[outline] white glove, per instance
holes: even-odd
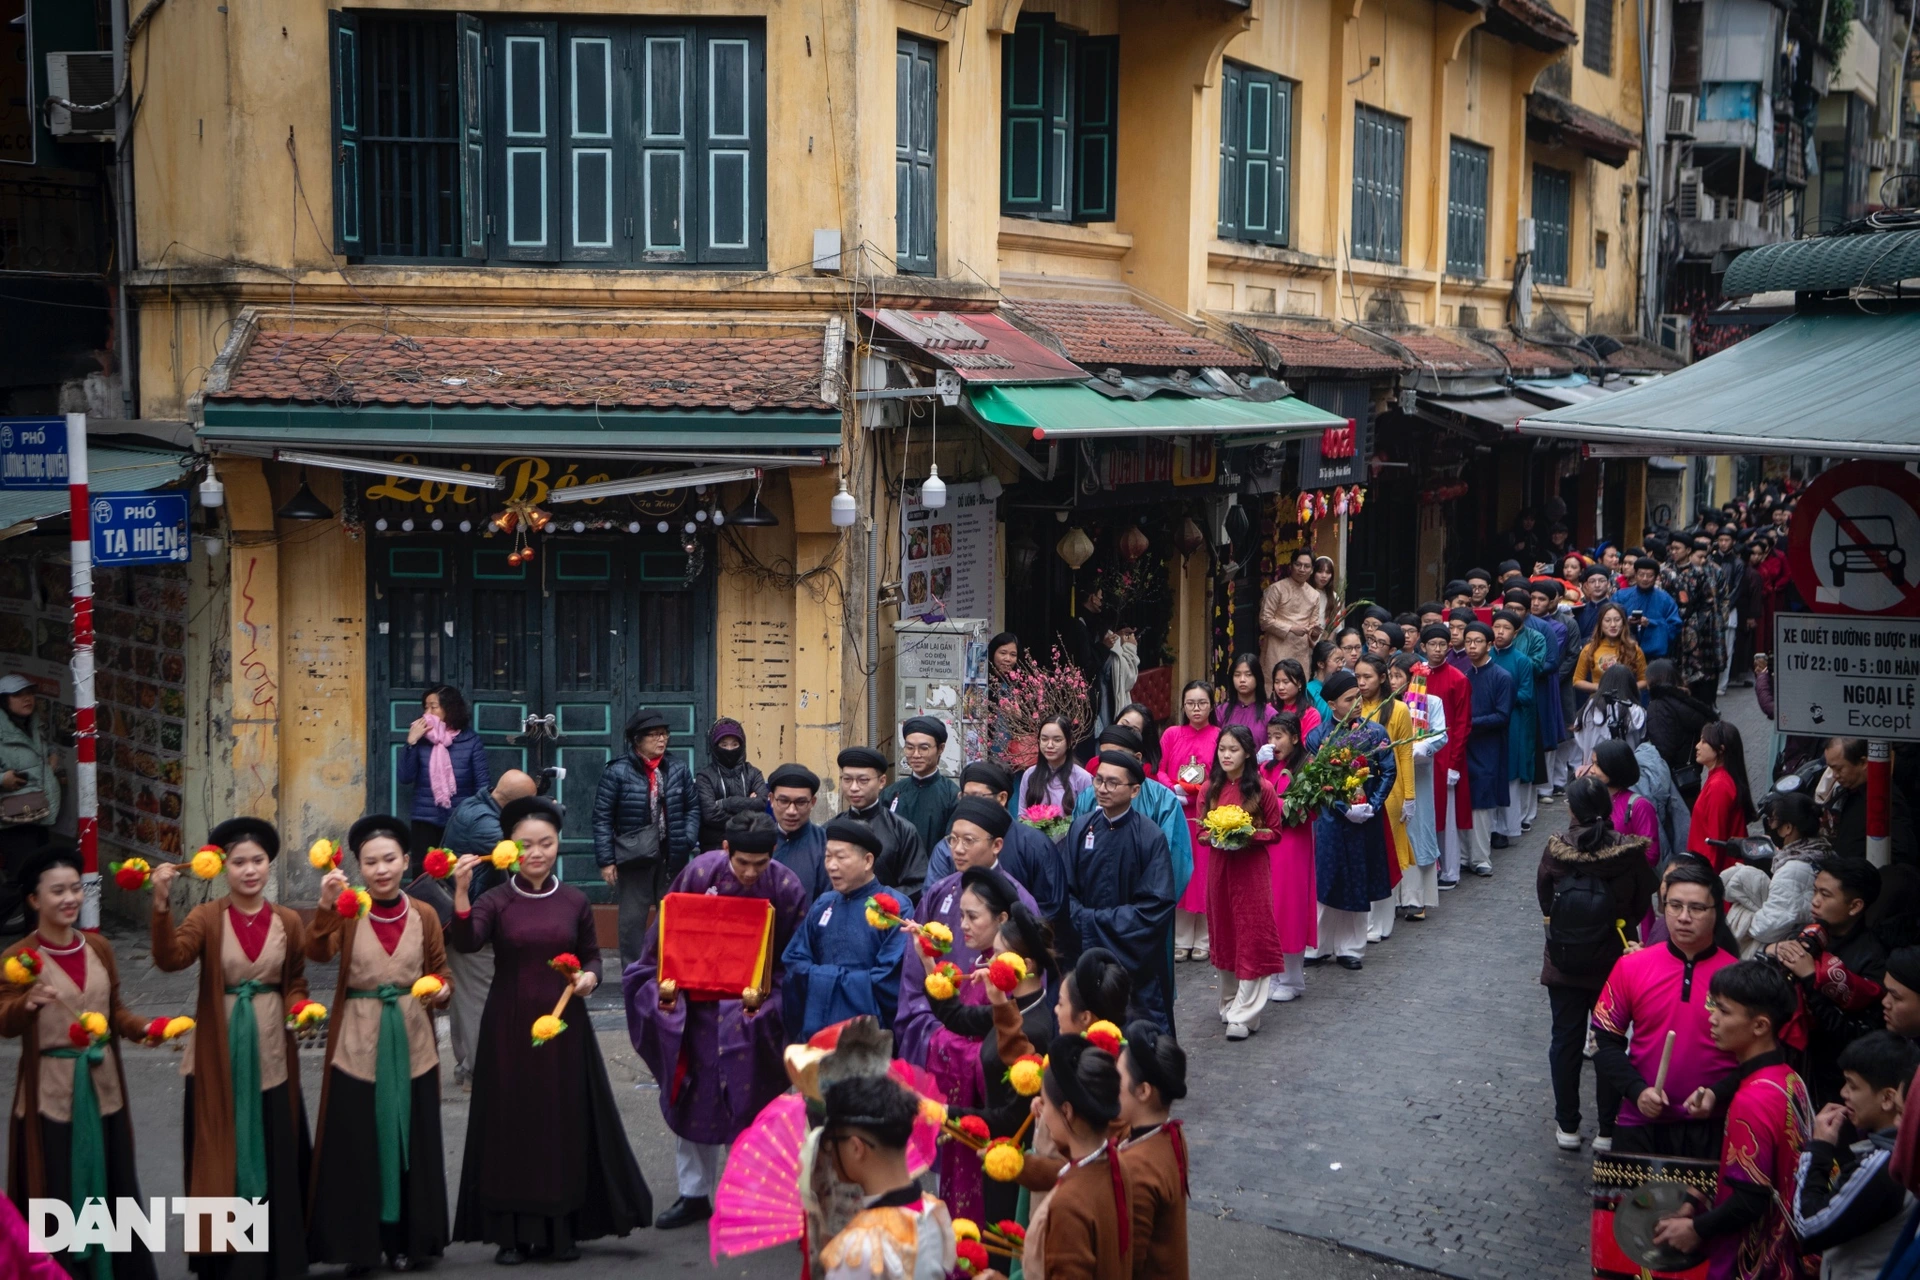
[[[1360,824],[1374,817],[1374,810],[1371,804],[1364,802],[1358,802],[1350,805],[1345,814],[1347,820],[1356,824]]]
[[[1272,743],[1261,745],[1256,754],[1256,762],[1263,766],[1270,764],[1273,758],[1274,749]]]
[[[1449,786],[1457,785],[1461,776],[1457,770],[1449,769],[1447,772],[1447,781]]]
[[[1415,800],[1408,800],[1403,805],[1401,816],[1403,824],[1411,824],[1415,821],[1416,804]]]

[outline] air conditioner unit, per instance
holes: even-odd
[[[1705,191],[1701,169],[1695,168],[1686,168],[1679,171],[1675,202],[1677,215],[1680,219],[1689,221],[1710,220],[1715,216],[1714,198]]]
[[[50,52],[46,55],[48,92],[51,97],[86,106],[99,106],[97,110],[77,111],[58,105],[51,106],[48,115],[49,132],[56,137],[71,137],[111,141],[115,135],[115,113],[112,101],[115,91],[113,55],[110,51],[78,51],[74,52]]]
[[[1665,132],[1668,139],[1691,139],[1696,135],[1696,97],[1687,93],[1670,93],[1668,97]]]
[[[1905,175],[1920,174],[1920,139],[1910,138],[1898,139],[1895,145],[1894,169]]]
[[[1671,313],[1664,313],[1660,316],[1659,341],[1661,347],[1670,352],[1683,362],[1691,363],[1691,316]]]
[[[1888,140],[1883,138],[1870,138],[1867,144],[1866,165],[1869,170],[1884,170],[1888,168],[1891,160],[1890,153],[1891,149]]]
[[[1763,204],[1756,200],[1735,201],[1737,206],[1736,213],[1738,220],[1751,227],[1759,228],[1762,223]]]

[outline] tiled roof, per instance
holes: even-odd
[[[1398,357],[1382,352],[1345,336],[1322,331],[1267,329],[1255,329],[1259,338],[1272,348],[1281,361],[1283,373],[1327,370],[1345,373],[1391,373],[1403,370],[1407,364]]]
[[[1582,367],[1581,363],[1571,358],[1564,352],[1510,338],[1489,338],[1481,339],[1505,356],[1516,376],[1557,375],[1572,372]]]
[[[1505,375],[1506,365],[1500,358],[1488,352],[1462,345],[1436,335],[1416,333],[1394,333],[1391,338],[1412,355],[1416,372],[1431,372],[1441,376],[1458,376],[1478,374]]]
[[[1017,300],[1008,305],[1025,320],[1051,332],[1062,344],[1069,359],[1093,372],[1111,366],[1197,369],[1203,367],[1258,368],[1258,361],[1246,354],[1193,335],[1143,309],[1126,304]]]
[[[258,334],[230,378],[227,389],[209,397],[230,400],[487,407],[769,409],[821,410],[822,344],[819,338],[480,338],[386,334]]]
[[[1527,95],[1526,103],[1530,136],[1539,136],[1542,140],[1567,144],[1584,150],[1592,157],[1617,168],[1641,145],[1638,135],[1611,119],[1545,91],[1536,91]]]
[[[1615,340],[1622,345],[1607,357],[1607,365],[1616,369],[1657,373],[1673,372],[1685,366],[1672,352],[1634,335],[1617,335]]]

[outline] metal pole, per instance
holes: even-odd
[[[116,351],[121,381],[122,416],[129,420],[137,418],[133,351],[134,345],[127,299],[127,282],[136,257],[131,157],[131,99],[127,43],[128,14],[126,0],[110,0],[110,19],[115,85],[115,195],[117,210],[115,316]]]
[[[877,709],[878,673],[877,646],[879,642],[878,631],[875,574],[876,570],[875,559],[877,552],[877,527],[870,512],[866,520],[867,530],[864,606],[866,614],[867,665],[866,694],[866,744],[871,745],[877,740],[878,713]]]
[[[83,930],[98,931],[100,915],[101,885],[98,862],[98,842],[93,602],[86,414],[66,415],[69,484],[72,639],[71,671],[75,714],[75,788],[78,846],[82,861],[83,904],[79,924]]]
[[[1870,740],[1868,746],[1866,830],[1866,855],[1869,862],[1883,868],[1891,865],[1890,815],[1891,807],[1891,751],[1889,741]]]

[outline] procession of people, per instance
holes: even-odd
[[[950,723],[913,716],[890,745],[849,745],[834,759],[836,813],[817,823],[823,761],[755,765],[739,720],[713,723],[697,774],[669,751],[666,717],[638,710],[591,806],[592,853],[617,910],[625,1023],[673,1138],[674,1197],[656,1213],[584,1008],[603,972],[590,897],[558,874],[564,809],[517,769],[492,778],[452,687],[431,690],[402,759],[417,784],[408,817],[372,813],[307,850],[323,879],[310,911],[267,899],[282,833],[259,818],[228,819],[191,858],[144,867],[154,966],[198,975],[192,1018],[145,1020],[124,1006],[113,945],[78,928],[81,860],[57,847],[15,861],[32,932],[1,954],[0,1034],[22,1040],[8,1167],[12,1200],[140,1196],[120,1042],[181,1047],[183,1167],[190,1194],[263,1199],[275,1247],[262,1255],[186,1240],[197,1275],[292,1278],[319,1264],[419,1270],[456,1242],[484,1243],[501,1265],[581,1258],[581,1245],[645,1228],[737,1230],[774,1150],[800,1171],[768,1239],[798,1240],[813,1276],[1186,1277],[1189,1152],[1175,1111],[1189,1090],[1176,993],[1211,981],[1226,1042],[1281,1033],[1313,966],[1352,971],[1409,929],[1444,928],[1446,894],[1543,821],[1554,829],[1536,870],[1551,1020],[1552,1142],[1603,1159],[1693,1161],[1716,1192],[1660,1218],[1649,1244],[1739,1280],[1785,1280],[1818,1251],[1867,1276],[1895,1249],[1920,1171],[1901,1105],[1920,1056],[1920,866],[1875,867],[1853,843],[1854,742],[1766,744],[1771,775],[1791,779],[1794,752],[1827,765],[1819,781],[1752,796],[1746,745],[1715,703],[1738,680],[1767,682],[1764,619],[1799,602],[1774,593],[1772,522],[1728,512],[1712,531],[1586,554],[1515,529],[1515,559],[1447,581],[1439,599],[1402,612],[1340,601],[1327,568],[1302,549],[1261,601],[1259,646],[1182,689],[1165,726],[1141,703],[1117,704],[1104,726],[1050,715],[1026,741],[996,725],[983,757],[943,773]],[[440,1014],[451,1018],[452,1081],[472,1095],[461,1167],[449,1178],[441,1134]],[[152,1277],[152,1256],[91,1246],[57,1259],[76,1278]],[[182,875],[223,879],[225,892],[176,918],[172,889]],[[302,1097],[299,1046],[324,1041],[318,1099]],[[312,999],[306,965],[335,962],[330,1010]],[[1582,1134],[1581,1075],[1593,1062],[1596,1133]]]

